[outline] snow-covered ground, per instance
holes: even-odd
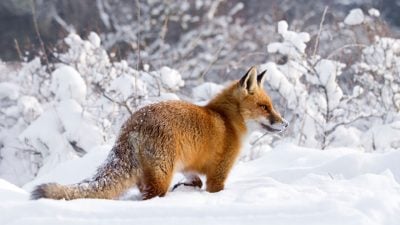
[[[48,181],[56,181],[62,183],[76,182],[92,173],[98,164],[103,161],[110,146],[92,151],[83,157],[62,163],[56,169],[26,185],[22,189],[3,180],[0,181],[0,225],[17,224],[163,224],[283,224],[329,224],[398,225],[400,220],[400,157],[400,151],[394,151],[367,153],[346,148],[333,148],[325,151],[299,147],[289,144],[281,144],[266,153],[258,159],[246,162],[239,161],[232,172],[223,191],[211,194],[203,190],[186,187],[181,187],[163,197],[144,201],[138,201],[138,192],[135,188],[120,200],[106,200],[84,199],[69,201],[45,200],[29,201],[29,191],[35,184]],[[173,182],[177,182],[182,178],[178,174]]]

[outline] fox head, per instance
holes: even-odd
[[[253,65],[248,71],[237,83],[238,90],[238,94],[240,99],[240,107],[241,114],[246,121],[254,121],[260,127],[270,132],[281,132],[285,130],[289,123],[275,110],[273,105],[271,99],[265,91],[263,87],[263,83],[266,71],[264,71],[258,74],[256,69]]]

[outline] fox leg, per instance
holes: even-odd
[[[157,196],[162,197],[168,192],[168,189],[171,182],[173,173],[172,170],[165,168],[167,167],[161,166],[156,166],[152,168],[148,168],[145,172],[144,170],[143,178],[138,186],[140,191],[142,195],[143,200],[151,199],[152,198]]]
[[[234,161],[235,157],[229,158],[231,157],[226,157],[219,162],[215,164],[215,166],[209,169],[209,170],[206,174],[207,179],[206,184],[206,191],[213,193],[214,192],[218,192],[224,189],[224,184],[229,173],[234,163]]]
[[[173,186],[172,191],[176,189],[177,188],[182,185],[187,186],[197,187],[201,189],[201,188],[203,184],[199,176],[193,173],[184,172],[183,175],[185,176],[186,180],[187,181],[177,183]]]
[[[217,176],[213,175],[215,176],[207,176],[206,189],[207,191],[212,193],[217,192],[218,192],[224,189],[224,185],[226,177],[227,176],[223,177],[221,176]]]

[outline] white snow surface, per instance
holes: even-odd
[[[363,11],[359,8],[355,8],[357,9],[352,9],[348,15],[346,17],[344,21],[345,24],[350,25],[358,25],[363,23],[364,21],[364,15]]]
[[[135,188],[119,200],[82,199],[70,201],[62,201],[44,199],[35,201],[29,200],[28,192],[35,184],[52,181],[63,183],[71,183],[76,182],[90,175],[106,156],[110,146],[104,146],[90,152],[83,157],[62,163],[52,171],[37,178],[22,189],[0,179],[0,225],[33,224],[192,224],[294,224],[330,224],[397,225],[400,218],[400,151],[394,151],[367,153],[347,148],[334,148],[323,151],[314,149],[298,147],[291,144],[281,144],[267,152],[261,157],[252,161],[237,163],[227,181],[225,189],[218,193],[209,193],[201,189],[181,187],[163,197],[144,201],[138,201],[138,193]],[[182,176],[176,175],[173,183],[180,181]]]

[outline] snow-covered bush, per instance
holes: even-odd
[[[288,30],[288,24],[282,20],[278,25],[278,32],[282,37],[282,41],[268,44],[268,52],[284,56],[286,60],[282,63],[269,62],[260,67],[268,70],[267,82],[271,88],[279,93],[279,98],[286,100],[282,107],[289,110],[288,114],[292,123],[288,134],[299,144],[316,147],[326,148],[330,145],[335,146],[345,144],[360,147],[360,129],[367,129],[356,124],[362,121],[370,121],[374,117],[380,115],[373,105],[367,103],[373,100],[368,98],[371,93],[367,84],[372,82],[360,82],[351,84],[341,83],[341,76],[351,76],[342,80],[354,80],[354,75],[342,72],[347,66],[351,66],[335,60],[324,58],[316,54],[310,54],[305,51],[309,40],[309,35]],[[386,104],[392,107],[396,106],[395,99],[398,82],[395,74],[384,73],[392,82],[383,82],[387,85],[392,85],[384,91],[385,87],[371,84],[370,88],[376,89],[393,98],[385,97],[393,101]],[[380,52],[385,50],[384,46],[373,46],[364,49],[361,61],[369,59],[369,63],[360,63],[364,69],[369,65],[376,70],[380,62],[372,62],[371,56],[365,55],[375,49]],[[391,55],[379,55],[386,60],[393,60],[393,51]],[[394,63],[385,64],[381,63],[383,67],[389,65],[393,67]],[[357,63],[356,71],[360,71],[360,67]]]
[[[87,41],[75,34],[71,34],[65,39],[68,49],[64,52],[54,54],[61,62],[46,65],[38,58],[22,64],[21,68],[13,71],[4,80],[0,80],[0,138],[1,148],[0,176],[13,181],[18,184],[23,184],[39,174],[47,172],[63,161],[80,156],[105,143],[112,143],[123,121],[140,106],[161,99],[179,99],[174,93],[185,84],[178,71],[163,66],[160,70],[150,72],[138,71],[128,65],[126,61],[111,62],[106,52],[101,45],[98,35],[91,32]],[[54,67],[54,72],[48,69]]]
[[[392,122],[400,111],[400,77],[399,73],[400,69],[400,40],[396,39],[381,37],[377,37],[374,44],[363,49],[360,62],[357,62],[353,67],[356,74],[355,79],[365,88],[365,96],[369,104],[373,105],[377,111],[381,112],[383,121],[386,123]]]

